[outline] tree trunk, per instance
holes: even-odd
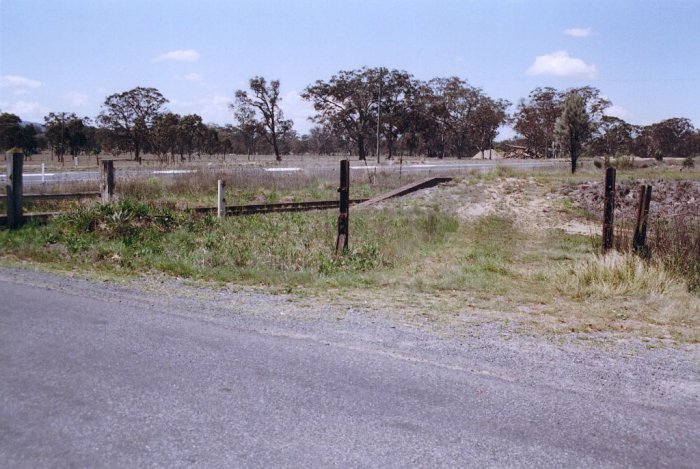
[[[358,151],[359,160],[363,160],[362,161],[366,160],[366,154],[365,150],[364,137],[360,136],[357,141]]]

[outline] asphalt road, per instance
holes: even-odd
[[[458,174],[465,171],[488,171],[500,166],[511,167],[517,169],[542,169],[562,167],[565,163],[549,161],[494,160],[488,161],[475,160],[464,162],[438,162],[431,164],[406,164],[401,166],[396,164],[375,166],[371,164],[365,165],[354,161],[351,167],[352,170],[372,171],[376,169],[387,172],[424,173],[454,173]],[[62,172],[23,172],[23,182],[25,186],[44,184],[75,182],[98,182],[100,175],[98,171],[71,170]],[[266,172],[280,174],[303,172],[314,174],[319,173],[338,172],[338,165],[318,164],[304,167],[291,165],[255,168],[240,167],[233,169],[238,173],[251,176]],[[195,173],[202,170],[194,169],[135,169],[121,170],[117,167],[117,177],[170,177],[183,174]],[[5,181],[6,175],[0,173],[0,182]],[[226,172],[226,168],[217,168]]]
[[[17,280],[3,270],[0,283],[0,468],[81,467],[675,467],[696,467],[700,458],[700,410],[696,407],[655,404],[623,396],[578,392],[566,382],[577,379],[572,375],[555,375],[537,384],[483,372],[455,361],[395,353],[391,345],[375,348],[349,333],[343,341],[328,338],[322,330],[302,335],[293,328],[235,314],[204,315],[196,300],[180,308],[142,296],[128,301],[124,295],[100,291],[101,283],[83,285],[82,290],[68,290],[33,280]],[[268,299],[256,299],[256,309],[265,310]],[[512,362],[512,376],[517,376],[522,363]],[[461,361],[470,362],[467,348]],[[498,353],[496,342],[488,353]]]

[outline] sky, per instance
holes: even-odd
[[[71,112],[94,119],[107,96],[140,86],[156,88],[169,100],[167,109],[182,114],[199,113],[207,123],[234,124],[229,106],[237,89],[246,89],[251,76],[281,80],[282,109],[301,134],[308,131],[313,110],[299,95],[316,80],[327,80],[338,71],[380,66],[407,71],[419,79],[459,76],[494,98],[505,98],[515,104],[537,87],[550,86],[559,89],[587,85],[597,87],[613,104],[608,113],[640,126],[673,117],[687,117],[700,128],[700,0],[521,0],[395,0],[358,1],[274,0],[0,0],[0,111],[18,114],[23,121],[41,122],[48,112]]]

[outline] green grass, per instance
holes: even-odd
[[[282,213],[218,219],[211,216],[195,216],[126,199],[114,205],[98,205],[81,209],[59,217],[44,226],[30,224],[17,231],[0,231],[0,243],[5,254],[28,260],[53,263],[74,268],[112,272],[158,271],[177,276],[211,280],[283,286],[310,286],[322,284],[331,279],[336,283],[349,284],[360,281],[363,274],[400,265],[423,249],[436,246],[458,227],[455,219],[434,210],[403,213],[355,211],[352,215],[350,250],[340,256],[335,256],[336,216],[335,212]]]
[[[700,342],[700,297],[684,288],[677,271],[662,263],[644,262],[634,258],[608,265],[606,259],[595,255],[599,247],[588,236],[570,235],[560,229],[529,226],[509,210],[467,221],[458,219],[455,208],[474,195],[471,180],[491,181],[505,193],[512,189],[499,177],[478,175],[456,185],[440,199],[391,204],[386,209],[352,209],[350,221],[350,250],[337,257],[334,253],[337,211],[272,214],[224,218],[190,214],[176,210],[177,200],[186,200],[188,192],[155,194],[155,203],[143,204],[147,191],[110,206],[96,204],[79,207],[43,226],[30,224],[17,231],[0,231],[0,245],[4,259],[21,259],[60,268],[118,276],[162,274],[207,281],[269,286],[303,294],[306,299],[376,308],[388,314],[400,310],[401,320],[440,323],[448,328],[464,326],[455,317],[473,309],[495,320],[516,320],[554,331],[632,331],[635,335],[676,338],[687,342]],[[238,187],[239,200],[257,201],[336,197],[335,186],[323,183],[306,188],[282,187],[272,188]],[[529,176],[518,181],[518,195],[543,198],[552,187],[591,177],[560,175]],[[562,199],[559,206],[568,217],[578,216],[569,199]],[[368,192],[381,190],[368,186]]]

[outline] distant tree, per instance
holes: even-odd
[[[137,87],[129,91],[110,95],[106,99],[102,107],[102,111],[98,117],[98,121],[102,126],[111,130],[114,134],[115,139],[121,142],[123,146],[134,152],[134,160],[141,162],[141,152],[148,145],[151,131],[156,120],[163,112],[163,107],[168,101],[156,88]]]
[[[537,156],[552,157],[556,156],[555,136],[555,124],[557,119],[562,113],[565,100],[573,93],[577,94],[581,100],[585,111],[589,116],[591,125],[594,130],[604,115],[605,109],[612,105],[610,101],[602,97],[600,91],[596,88],[588,86],[577,88],[572,88],[562,92],[550,87],[542,88],[537,88],[530,93],[527,100],[521,100],[514,115],[514,128],[520,135],[524,137],[528,148]]]
[[[76,156],[81,152],[89,150],[89,133],[88,128],[89,120],[87,117],[83,118],[79,118],[76,114],[64,112],[53,112],[44,117],[45,127],[45,137],[53,153],[57,155],[59,162],[64,162],[64,153],[69,152],[72,156]]]
[[[156,117],[153,124],[151,142],[153,151],[157,154],[160,161],[164,163],[168,161],[168,155],[170,155],[170,162],[176,162],[175,154],[181,154],[180,127],[181,116],[171,112],[166,112]]]
[[[28,156],[37,153],[39,145],[37,128],[32,123],[28,123],[23,125],[21,131],[21,147],[24,151],[25,155]]]
[[[611,156],[615,156],[619,154],[628,154],[632,152],[634,138],[637,130],[634,126],[617,117],[611,116],[603,116],[600,121],[597,127],[590,145],[590,150],[593,154]]]
[[[16,147],[21,148],[23,144],[23,136],[21,123],[21,119],[16,115],[8,113],[2,113],[0,116],[0,148],[2,151],[6,151]]]
[[[206,135],[206,127],[203,122],[201,116],[194,114],[190,115],[185,115],[180,119],[178,131],[181,144],[181,159],[183,159],[185,152],[188,156],[190,160],[195,151],[200,152]]]
[[[586,109],[584,101],[577,92],[570,92],[564,102],[562,114],[557,119],[555,125],[555,134],[560,146],[567,151],[571,159],[571,173],[575,173],[577,166],[577,160],[583,146],[592,133],[591,119]]]
[[[262,138],[265,132],[263,125],[256,117],[256,113],[253,108],[246,106],[237,106],[233,108],[234,112],[234,116],[237,122],[237,135],[243,144],[245,154],[250,158],[251,155],[256,153],[256,149],[259,138]]]
[[[671,118],[651,125],[650,130],[653,149],[662,157],[686,157],[691,155],[693,151],[693,139],[695,131],[694,127],[688,118]]]
[[[243,112],[249,115],[251,114],[243,109],[254,110],[260,113],[260,118],[253,119],[260,123],[261,127],[264,131],[263,135],[268,142],[272,146],[277,162],[282,160],[280,148],[280,137],[283,133],[292,127],[292,121],[284,120],[283,112],[279,106],[281,100],[279,89],[280,84],[279,80],[273,80],[268,84],[264,78],[258,76],[251,79],[249,83],[250,89],[252,96],[249,96],[247,91],[243,90],[237,90],[235,94],[236,102],[231,106],[234,112]]]
[[[312,103],[317,114],[312,118],[314,122],[332,130],[342,139],[352,142],[356,149],[360,160],[366,160],[367,150],[367,145],[371,140],[375,130],[378,94],[380,82],[384,69],[365,67],[357,70],[341,71],[331,77],[327,82],[319,80],[305,89],[302,97]]]
[[[508,119],[507,109],[511,104],[509,101],[500,99],[496,100],[486,96],[482,95],[474,112],[472,123],[473,142],[484,157],[484,151],[493,147],[493,143],[498,133],[498,130],[501,125],[505,124]]]
[[[556,121],[560,114],[561,95],[556,89],[548,87],[544,88],[537,88],[530,93],[527,100],[521,99],[514,117],[514,129],[526,139],[527,146],[534,155],[548,157],[553,156],[553,145],[555,138],[554,129]]]

